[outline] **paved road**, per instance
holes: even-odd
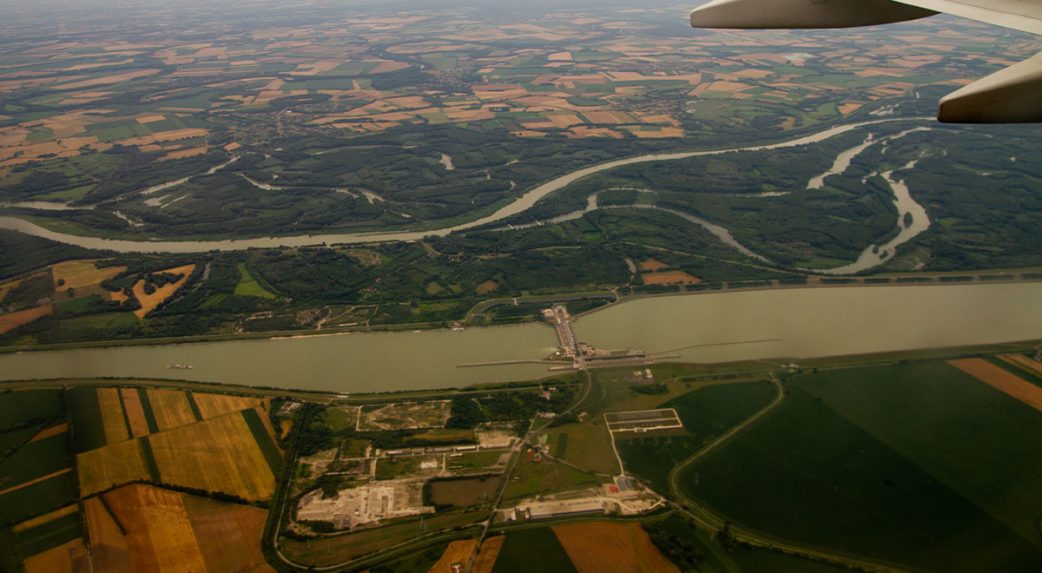
[[[776,539],[751,529],[731,523],[727,520],[696,500],[685,495],[680,485],[680,476],[684,470],[718,449],[735,437],[756,423],[783,403],[785,395],[784,388],[772,372],[770,380],[777,390],[777,394],[771,402],[746,420],[710,442],[675,467],[669,475],[670,491],[678,501],[672,505],[705,527],[715,532],[719,532],[727,526],[734,539],[751,545],[827,562],[874,573],[894,573],[908,571],[901,568],[852,556],[843,555],[786,541]]]

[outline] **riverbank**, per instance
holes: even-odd
[[[609,349],[638,348],[665,361],[711,364],[763,360],[784,363],[836,356],[1014,342],[1042,338],[1042,280],[967,284],[845,285],[703,292],[695,296],[666,295],[634,297],[579,317],[574,324],[578,339],[595,347]],[[547,365],[539,362],[554,351],[557,344],[552,328],[537,322],[521,325],[413,332],[368,332],[330,336],[222,341],[190,344],[123,346],[13,353],[0,356],[0,379],[90,377],[172,378],[349,393],[389,390],[419,390],[548,377]],[[166,364],[192,364],[193,369],[169,370]],[[481,368],[459,368],[460,364],[501,363]]]
[[[493,306],[511,304],[514,299],[520,304],[550,304],[596,299],[609,301],[598,307],[571,314],[575,320],[627,302],[645,299],[719,294],[729,292],[750,292],[776,290],[838,288],[873,286],[911,286],[916,287],[997,284],[1009,284],[1025,282],[1042,282],[1042,268],[1032,268],[987,271],[953,271],[836,278],[817,278],[816,282],[789,284],[773,281],[766,285],[759,281],[752,285],[737,283],[710,286],[699,290],[691,289],[673,292],[621,294],[615,291],[592,291],[489,299],[476,304],[461,319],[467,328],[485,328],[538,324],[552,330],[552,326],[540,320],[519,321],[515,320],[474,325],[472,321]],[[161,346],[186,344],[260,340],[296,340],[357,334],[389,332],[446,331],[452,330],[442,322],[422,322],[418,323],[398,323],[325,328],[321,330],[290,330],[198,335],[193,336],[102,340],[43,345],[9,346],[0,347],[0,355],[33,352],[144,346]],[[988,278],[997,276],[1012,278]]]

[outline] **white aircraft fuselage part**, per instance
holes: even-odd
[[[876,25],[912,20],[934,15],[936,12],[887,0],[714,0],[691,12],[690,19],[692,27],[709,28],[759,29],[821,28],[837,28]]]
[[[758,29],[805,28],[841,28],[885,24],[922,18],[942,12],[1022,31],[1042,35],[1042,0],[714,0],[690,12],[691,26],[704,28]],[[1042,123],[1042,53],[973,83],[943,98],[939,110],[938,119],[943,122],[966,123]]]

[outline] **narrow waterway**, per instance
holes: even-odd
[[[880,174],[894,192],[894,204],[898,211],[897,224],[900,230],[893,238],[881,245],[871,245],[864,250],[856,261],[850,264],[818,271],[825,274],[836,275],[853,274],[879,266],[893,257],[898,247],[908,242],[929,228],[930,220],[925,208],[913,199],[906,183],[894,177],[895,169]],[[901,169],[908,170],[915,168],[917,160],[912,160]]]
[[[351,244],[394,241],[417,241],[429,236],[442,236],[496,222],[526,211],[541,199],[585,177],[620,167],[644,162],[669,161],[728,153],[735,151],[762,151],[795,147],[816,143],[867,126],[900,121],[925,121],[925,118],[901,118],[869,121],[833,127],[817,133],[777,143],[725,149],[656,153],[610,161],[574,171],[534,187],[491,214],[457,225],[431,230],[363,233],[338,233],[229,240],[200,241],[107,239],[56,232],[19,218],[8,216],[0,217],[0,227],[83,247],[128,253],[135,252],[170,252],[179,253],[244,250],[254,248],[298,247],[324,244]],[[147,192],[154,192],[171,187],[156,186]],[[210,172],[223,168],[236,159],[211,169]]]

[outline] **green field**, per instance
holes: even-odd
[[[96,388],[92,386],[78,386],[69,390],[67,394],[72,432],[72,446],[75,452],[80,453],[93,449],[103,447],[106,443]]]
[[[376,552],[394,545],[414,540],[418,536],[444,529],[461,528],[471,525],[488,516],[483,510],[475,512],[455,512],[440,514],[420,520],[415,519],[378,528],[304,541],[291,538],[281,538],[279,545],[284,553],[299,563],[316,566],[339,565],[350,559]]]
[[[552,528],[544,527],[540,528],[525,529],[508,533],[493,569],[493,573],[529,573],[535,569],[543,573],[578,573]]]
[[[950,571],[1035,571],[1042,567],[1038,522],[1042,509],[1042,417],[1029,408],[940,362],[853,369],[799,376],[789,388],[784,404],[756,425],[682,474],[684,493],[701,500],[735,522],[781,538],[926,569]]]
[[[282,456],[262,420],[256,409],[249,409],[241,412],[242,416],[248,424],[252,434],[274,475],[279,475],[280,470],[282,463]]]
[[[55,477],[0,495],[0,526],[16,523],[52,511],[76,501],[78,497],[76,485],[75,472],[71,471]]]
[[[55,472],[72,465],[74,461],[68,446],[69,434],[64,432],[47,438],[26,444],[0,463],[0,490],[9,488]]]
[[[238,269],[240,276],[240,281],[235,285],[234,294],[238,296],[247,296],[258,297],[268,299],[276,299],[277,295],[265,289],[252,275],[244,263],[238,263]]]
[[[685,427],[684,434],[659,436],[643,434],[628,437],[616,436],[616,445],[628,471],[639,477],[653,489],[662,494],[669,493],[668,475],[674,466],[693,454],[702,446],[744,420],[769,403],[775,396],[775,389],[768,381],[709,386],[663,404],[664,408],[675,408]]]
[[[594,475],[545,458],[541,463],[529,462],[523,456],[517,464],[503,496],[503,500],[516,500],[527,497],[596,486],[602,483],[601,479]]]
[[[24,556],[30,556],[38,554],[73,540],[82,536],[83,532],[81,515],[78,511],[41,525],[13,534],[20,553]]]
[[[53,390],[42,390],[40,391],[11,391],[0,393],[0,430],[14,429],[26,424],[35,423],[41,423],[46,420],[58,419],[64,416],[61,391]]]

